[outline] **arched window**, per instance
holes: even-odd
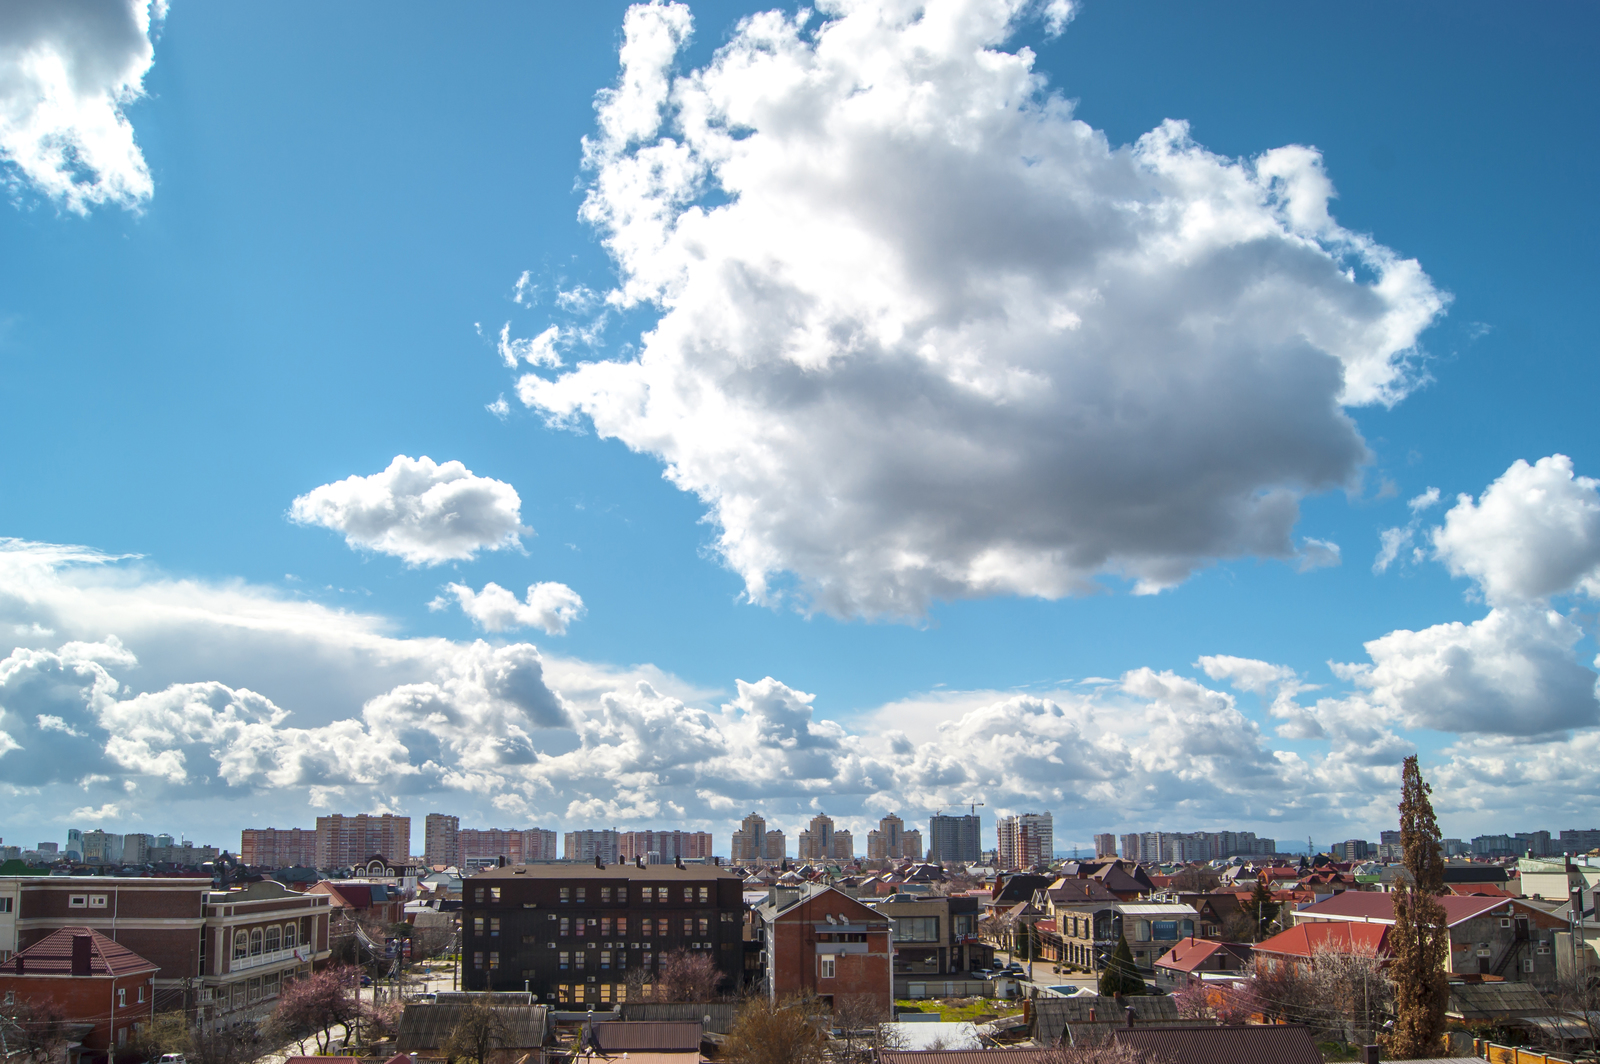
[[[264,948],[266,952],[271,953],[280,950],[280,928],[276,926],[266,928]]]
[[[241,930],[234,933],[233,946],[233,955],[234,959],[245,958],[248,954],[248,941],[246,933]]]
[[[258,928],[251,930],[249,938],[249,951],[251,956],[257,956],[261,954],[262,950],[262,931]]]
[[[283,932],[283,948],[287,949],[291,949],[295,947],[297,943],[297,925],[293,923],[285,925]]]

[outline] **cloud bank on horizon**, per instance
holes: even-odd
[[[77,0],[71,4],[49,0],[15,0],[0,6],[0,157],[14,195],[25,186],[78,215],[103,203],[135,210],[152,197],[155,186],[124,109],[144,95],[143,80],[154,60],[152,32],[166,16],[167,0]]]
[[[1220,557],[1291,559],[1302,569],[1338,563],[1337,545],[1292,536],[1303,495],[1357,484],[1368,451],[1346,408],[1398,402],[1424,378],[1418,338],[1448,303],[1416,262],[1337,224],[1327,209],[1334,190],[1316,150],[1287,145],[1241,161],[1208,153],[1174,120],[1119,148],[1048,91],[1028,52],[1000,49],[1032,4],[945,0],[914,4],[862,1],[821,5],[826,20],[771,11],[746,18],[703,69],[674,73],[692,18],[681,3],[636,4],[626,15],[619,82],[598,98],[599,130],[585,144],[593,179],[581,214],[597,228],[621,275],[608,304],[660,308],[635,357],[559,368],[547,329],[517,386],[520,399],[555,423],[579,423],[660,459],[671,482],[703,499],[720,529],[717,548],[757,603],[785,599],[841,616],[918,617],[936,600],[1002,594],[1054,598],[1094,590],[1107,575],[1149,593],[1172,587]]]
[[[1049,807],[1067,822],[1185,818],[1202,823],[1337,823],[1358,830],[1389,820],[1399,760],[1430,733],[1450,738],[1432,766],[1442,816],[1479,809],[1583,812],[1600,797],[1595,674],[1575,657],[1573,627],[1549,596],[1590,596],[1593,556],[1579,515],[1600,503],[1600,483],[1572,476],[1568,460],[1555,455],[1530,467],[1518,462],[1476,500],[1464,495],[1429,538],[1454,544],[1444,530],[1474,528],[1446,563],[1479,572],[1485,593],[1499,578],[1492,564],[1523,524],[1566,529],[1564,579],[1518,585],[1548,596],[1491,609],[1482,620],[1383,634],[1367,644],[1370,661],[1333,666],[1346,691],[1334,694],[1285,666],[1218,653],[1193,663],[1196,672],[1261,701],[1256,715],[1231,692],[1158,664],[1131,670],[1110,682],[1035,693],[955,692],[908,697],[847,724],[830,717],[814,697],[771,677],[736,681],[732,697],[697,690],[652,665],[622,669],[551,655],[530,644],[392,637],[383,618],[333,610],[262,587],[173,581],[141,562],[68,546],[7,541],[0,553],[0,616],[22,643],[0,665],[0,789],[19,807],[102,810],[127,822],[191,800],[249,810],[259,795],[291,796],[305,819],[324,808],[406,809],[481,803],[486,819],[551,826],[669,822],[720,828],[750,807],[794,827],[815,809],[862,823],[894,810],[912,817],[978,797],[996,811]],[[464,586],[451,590],[486,612],[542,609],[536,585],[526,602]],[[1535,469],[1557,490],[1512,492]],[[337,677],[347,693],[316,703],[326,677]],[[218,672],[217,661],[256,676],[253,686]]]

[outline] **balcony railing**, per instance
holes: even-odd
[[[233,957],[230,966],[230,971],[240,971],[269,965],[294,961],[303,963],[312,959],[309,947],[303,945],[297,947],[276,950],[243,957]]]

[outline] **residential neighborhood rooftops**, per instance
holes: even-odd
[[[595,1024],[593,1028],[594,1042],[604,1052],[641,1050],[663,1052],[698,1051],[702,1036],[701,1022],[665,1021],[647,1021],[633,1022],[622,1020],[615,1020]]]

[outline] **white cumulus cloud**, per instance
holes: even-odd
[[[152,179],[123,108],[144,95],[143,80],[154,60],[151,27],[165,16],[166,0],[12,0],[0,5],[0,158],[9,166],[12,183],[23,182],[72,212],[83,213],[101,203],[135,209],[153,195]]]
[[[1468,624],[1453,622],[1416,631],[1398,630],[1364,644],[1373,663],[1345,669],[1346,675],[1369,690],[1373,700],[1395,712],[1408,726],[1463,733],[1533,736],[1600,724],[1600,705],[1596,698],[1596,674],[1579,662],[1574,649],[1584,633],[1560,613],[1539,606],[1493,608],[1486,617]]]
[[[1516,603],[1576,590],[1600,598],[1600,480],[1575,475],[1571,458],[1556,453],[1533,464],[1518,459],[1474,501],[1469,495],[1462,495],[1431,535],[1436,554],[1454,574],[1476,579],[1490,603]]]
[[[587,419],[599,434],[661,459],[672,482],[704,499],[720,529],[718,548],[757,602],[795,592],[805,605],[847,615],[917,616],[936,598],[1005,594],[1057,597],[1087,590],[1108,573],[1149,592],[1172,586],[1217,557],[1253,555],[1331,564],[1333,547],[1312,541],[1298,554],[1291,538],[1303,494],[1352,483],[1367,450],[1345,406],[1399,401],[1413,385],[1417,338],[1447,302],[1415,262],[1337,224],[1327,211],[1333,187],[1315,150],[1290,145],[1244,161],[1210,154],[1173,121],[1120,148],[1080,120],[1031,68],[1031,52],[1001,50],[1017,19],[1040,9],[1021,0],[932,0],[925,4],[864,1],[820,5],[830,19],[817,28],[775,11],[747,18],[706,67],[676,77],[672,65],[692,26],[682,4],[635,5],[626,16],[620,81],[599,97],[599,132],[586,143],[594,178],[582,214],[598,228],[621,273],[612,305],[656,304],[663,313],[634,358],[523,375],[517,394],[556,423]],[[1070,5],[1045,4],[1043,15],[1063,25]]]
[[[446,586],[464,613],[485,631],[498,632],[518,628],[537,627],[550,634],[565,634],[569,625],[582,616],[584,609],[581,597],[567,585],[555,582],[542,582],[529,586],[524,601],[519,601],[514,593],[490,581],[479,593],[466,585],[452,583]],[[449,601],[441,596],[429,604],[431,609],[443,609]]]
[[[520,547],[520,534],[530,531],[520,524],[520,498],[511,484],[474,475],[459,460],[438,464],[426,456],[416,459],[399,454],[383,472],[367,476],[354,476],[317,488],[293,501],[289,515],[298,523],[324,526],[344,534],[350,546],[397,556],[412,565],[432,565],[473,558],[478,551]]]

